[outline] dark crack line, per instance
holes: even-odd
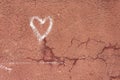
[[[100,51],[102,52],[99,52],[95,58],[91,57],[90,58],[94,60],[95,60],[99,59],[103,61],[106,65],[107,67],[107,64],[106,59],[105,59],[99,56],[101,55],[107,50],[111,49],[115,50],[119,50],[120,48],[120,47],[117,47],[117,44],[113,45],[109,44],[108,46],[102,47],[104,48]]]
[[[38,62],[42,61],[46,63],[49,63],[53,64],[51,63],[56,62],[60,65],[58,66],[63,65],[65,66],[65,61],[67,60],[72,61],[72,66],[69,70],[70,73],[71,71],[76,64],[78,60],[83,60],[86,58],[73,58],[65,57],[61,57],[55,56],[55,55],[52,50],[52,47],[51,49],[48,45],[47,47],[47,42],[45,38],[44,41],[43,45],[44,45],[41,51],[42,51],[43,57],[40,59],[35,59],[28,57],[25,59],[29,59],[33,61]]]
[[[120,49],[120,47],[117,47],[117,44],[113,45],[109,44],[108,46],[105,46],[99,54],[102,54],[104,51],[109,49],[118,50]]]
[[[73,58],[69,59],[71,58],[65,58],[69,60],[69,61],[73,61],[71,68],[69,70],[70,73],[79,60],[85,60],[87,58],[80,58],[82,59],[77,58]]]
[[[78,45],[79,48],[80,46],[85,44],[86,48],[90,40],[90,39],[89,37],[86,41],[82,42],[79,44]]]
[[[43,56],[41,59],[35,59],[27,57],[27,59],[29,59],[33,61],[39,62],[42,61],[46,63],[49,63],[51,66],[53,62],[55,62],[59,64],[59,66],[62,65],[66,66],[65,65],[66,60],[73,62],[72,63],[72,65],[70,69],[69,70],[70,73],[76,64],[77,62],[77,61],[81,60],[85,60],[85,59],[89,58],[93,60],[95,60],[99,59],[103,61],[106,65],[107,67],[107,63],[105,59],[100,57],[100,55],[104,53],[105,50],[111,49],[115,50],[119,50],[120,48],[116,46],[118,44],[113,45],[109,44],[108,46],[102,47],[104,48],[100,51],[102,52],[99,52],[95,58],[91,57],[87,57],[79,58],[80,57],[76,58],[62,57],[55,56],[54,51],[53,53],[53,48],[50,48],[47,44],[47,40],[45,39],[43,40],[44,44],[43,42],[43,48],[41,49]],[[79,46],[85,44],[86,44],[87,47],[88,42],[89,44],[90,38],[88,38],[88,40],[79,44]],[[99,41],[92,39],[93,40],[100,43],[105,43],[103,41]],[[71,41],[71,45],[72,45],[74,40],[77,40],[73,38]],[[77,41],[79,41],[78,39]]]
[[[76,37],[73,37],[70,42],[71,43],[69,47],[68,45],[68,48],[72,46],[74,41],[76,41],[80,42],[80,40],[76,39],[74,38]]]
[[[119,50],[120,48],[120,47],[117,47],[117,44],[113,45],[109,44],[108,46],[103,47],[103,50],[102,48],[101,52],[98,53],[96,58],[100,58],[100,55],[104,53],[106,49],[107,50],[111,49],[115,50]],[[103,60],[104,62],[104,59]]]
[[[116,79],[120,79],[120,75],[116,76],[110,76],[110,80]]]
[[[86,48],[87,47],[89,42],[92,41],[94,41],[98,43],[105,44],[105,42],[100,40],[92,39],[88,38],[87,40],[82,42],[78,39],[77,40],[74,36],[71,40],[71,44],[72,45],[68,46],[68,48],[72,46],[74,41],[81,42],[78,44],[78,48],[79,47],[85,44]]]
[[[51,47],[47,46],[47,42],[45,37],[44,42],[43,46],[44,44],[44,46],[42,50],[43,57],[43,61],[48,62],[56,62],[60,63],[61,66],[61,63],[64,64],[64,59],[63,61],[61,57],[54,56],[56,55],[53,53],[53,48],[49,48]]]

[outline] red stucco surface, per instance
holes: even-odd
[[[120,0],[0,0],[0,80],[120,80]],[[51,31],[47,37],[43,41],[39,42],[30,27],[30,18],[33,16],[38,16],[42,18],[49,16],[53,19],[53,27]],[[35,21],[35,24],[41,33],[44,33],[48,26],[49,21],[41,27],[37,21]]]

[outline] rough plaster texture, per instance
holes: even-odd
[[[0,0],[0,66],[0,80],[120,80],[120,0]],[[51,16],[53,20],[53,26],[52,30],[48,36],[41,42],[39,42],[30,27],[29,23],[32,16],[38,16],[43,18],[47,16]],[[33,21],[42,34],[44,33],[48,26],[49,21],[44,24],[42,29],[40,26],[38,21]]]

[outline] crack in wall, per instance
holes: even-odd
[[[107,67],[107,63],[105,59],[99,56],[104,53],[105,50],[113,49],[114,50],[119,50],[120,48],[120,47],[117,47],[117,44],[113,45],[109,44],[108,46],[104,46],[100,52],[98,53],[97,54],[95,58],[89,56],[87,57],[78,58],[80,57],[76,58],[62,57],[55,56],[55,55],[52,50],[52,48],[51,48],[47,45],[47,41],[46,38],[43,40],[44,42],[42,50],[41,48],[43,56],[42,59],[38,59],[26,58],[28,59],[32,59],[30,60],[38,62],[42,61],[46,63],[50,63],[51,64],[55,62],[59,64],[60,65],[64,65],[65,67],[65,60],[72,61],[72,65],[70,69],[69,68],[69,72],[71,72],[73,68],[76,64],[78,60],[85,60],[89,58],[93,60],[98,60],[98,59],[103,61],[106,65]],[[89,38],[85,41],[80,43],[79,46],[84,45],[82,44],[86,44],[87,47],[87,45],[90,41],[91,40],[92,40],[99,43],[104,44],[106,43],[104,41],[92,39]],[[80,41],[76,39],[72,39],[71,41],[71,45],[72,45],[74,40]]]
[[[79,47],[85,44],[86,48],[87,47],[89,42],[92,41],[102,44],[105,44],[105,42],[101,40],[98,40],[89,38],[85,41],[79,41],[81,40],[74,38],[76,37],[73,37],[70,42],[71,43],[69,47],[71,47],[72,46],[74,41],[80,42],[77,47]]]
[[[34,59],[36,58],[28,57],[24,58],[27,59],[34,61],[38,63],[42,62],[46,64],[49,64],[50,66],[56,64],[59,66],[66,66],[66,61],[70,61],[71,63],[71,67],[67,70],[71,73],[74,67],[77,63],[78,61],[83,60],[90,60],[88,59],[96,60],[100,60],[104,62],[107,68],[108,64],[108,62],[107,64],[106,59],[102,58],[101,55],[105,55],[103,53],[107,50],[113,49],[114,50],[120,50],[120,46],[119,48],[117,43],[113,45],[112,44],[106,45],[100,50],[101,51],[97,53],[95,58],[93,57],[87,56],[89,57],[81,56],[82,57],[78,56],[76,58],[64,57],[56,56],[54,52],[53,53],[53,48],[52,48],[47,45],[47,42],[46,37],[43,41],[43,42],[42,46],[44,46],[40,49],[42,53],[42,58]],[[85,44],[86,46],[87,47],[90,42],[90,41],[94,41],[101,44],[105,44],[105,43],[104,41],[92,39],[88,38],[87,40],[82,42],[78,44],[79,46],[77,47],[79,47]],[[71,40],[71,44],[72,45],[68,46],[68,48],[73,45],[73,41],[75,40],[79,42],[81,41],[79,40],[78,40],[74,38]],[[118,76],[110,76],[110,80],[114,79],[118,79],[120,77]],[[70,76],[69,76],[71,80],[72,78],[71,74]]]

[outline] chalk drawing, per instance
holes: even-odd
[[[3,64],[15,65],[18,64],[16,65],[28,64],[35,64],[37,63],[29,62],[10,62],[6,63],[0,63]],[[51,62],[47,62],[41,61],[36,64],[55,64],[53,65],[58,64],[63,64],[63,62],[57,62],[55,61]]]
[[[30,21],[30,26],[38,40],[41,41],[49,34],[51,30],[53,25],[53,21],[51,17],[50,16],[43,18],[45,19],[40,18],[37,16],[33,16]],[[41,25],[45,24],[46,20],[49,20],[50,22],[50,23],[46,32],[42,35],[40,33],[36,27],[33,22],[35,18],[37,20],[39,21]]]

